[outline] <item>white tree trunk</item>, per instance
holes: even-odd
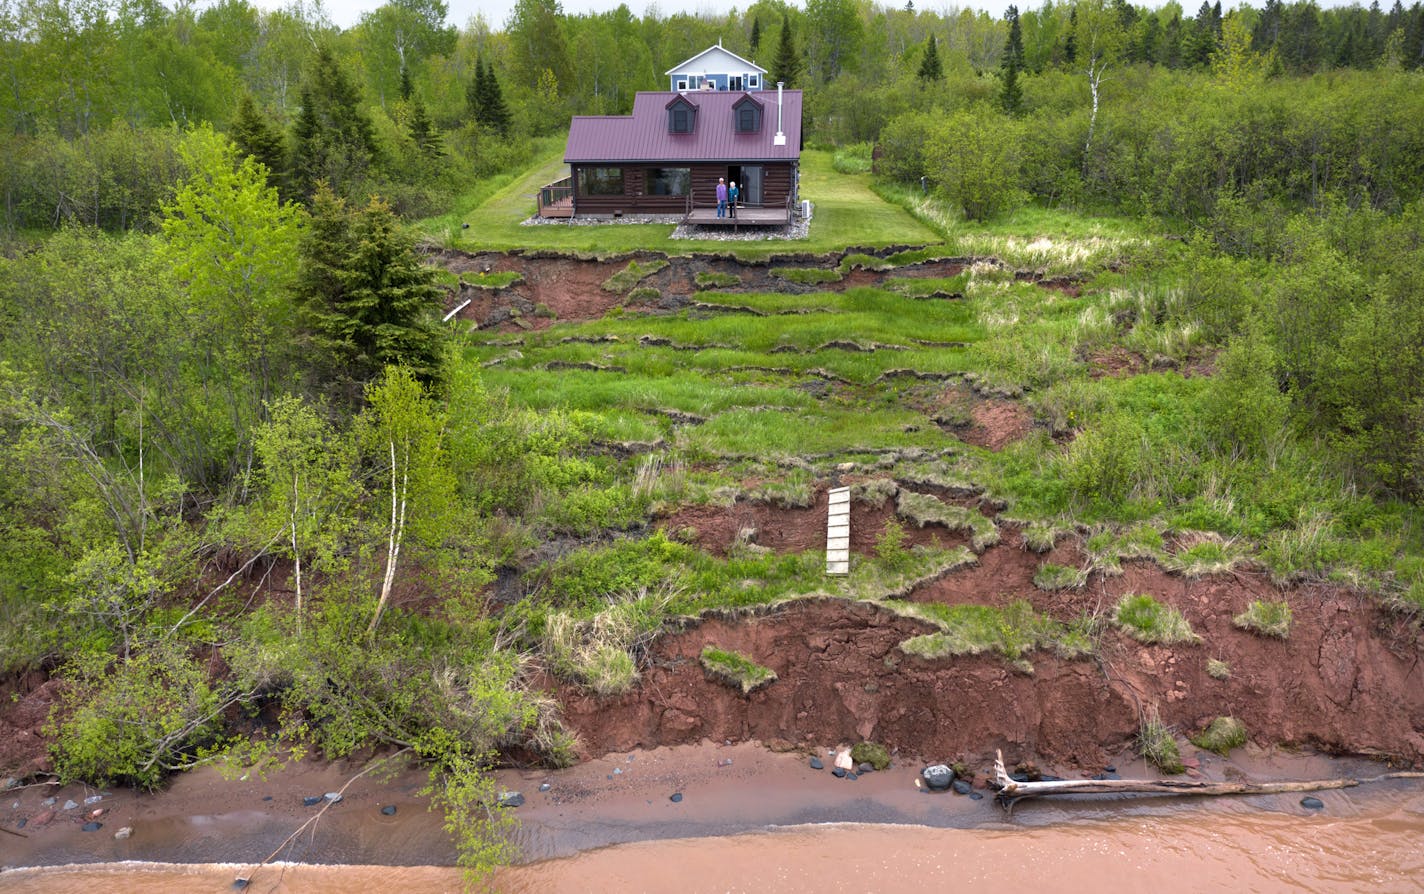
[[[396,446],[393,439],[390,443],[391,475],[391,520],[388,538],[388,555],[382,587],[376,611],[368,629],[368,634],[374,635],[388,601],[393,583],[403,536],[409,473],[409,444],[405,450],[406,468],[398,471],[396,460]]]
[[[1107,64],[1099,59],[1092,59],[1086,72],[1091,92],[1091,109],[1089,126],[1084,151],[1084,165],[1085,171],[1089,162],[1090,151],[1095,131],[1096,118],[1099,110],[1100,98],[1100,87]]]

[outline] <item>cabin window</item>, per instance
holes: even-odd
[[[729,90],[734,91],[741,91],[744,89],[743,84],[743,77],[739,75],[729,76]]]
[[[594,167],[581,169],[579,183],[581,196],[591,196],[624,195],[623,170],[618,167]]]
[[[688,87],[688,81],[685,79],[678,79],[676,83],[676,87],[677,91],[682,92],[687,91]]]
[[[669,110],[669,133],[684,134],[693,132],[695,121],[695,110],[685,105],[679,104]]]
[[[750,74],[747,79],[747,85],[749,89],[756,89],[760,86],[759,81],[759,74]]]
[[[752,133],[760,130],[761,122],[761,111],[749,101],[736,108],[736,130],[740,133]]]
[[[657,196],[675,196],[680,197],[688,195],[690,188],[690,168],[649,168],[646,172],[646,194]]]

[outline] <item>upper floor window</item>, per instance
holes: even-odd
[[[679,134],[691,134],[695,128],[696,109],[688,103],[681,101],[676,101],[668,107],[668,129],[670,133]]]
[[[734,106],[735,128],[738,133],[751,133],[758,132],[761,128],[761,108],[754,102],[747,99]]]

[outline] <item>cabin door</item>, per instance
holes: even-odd
[[[741,190],[741,201],[747,205],[758,206],[763,204],[763,167],[748,165],[741,168],[742,180],[738,182]]]

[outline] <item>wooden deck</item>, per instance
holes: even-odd
[[[785,226],[790,223],[790,216],[787,208],[739,208],[735,217],[717,217],[716,207],[696,208],[686,214],[682,223],[706,226],[730,226],[735,229],[741,226],[756,227]]]
[[[538,216],[546,218],[572,218],[574,214],[574,204],[571,196],[539,207]]]

